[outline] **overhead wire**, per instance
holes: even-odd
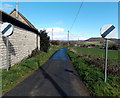
[[[69,30],[70,32],[73,27],[79,14],[84,2],[84,0],[82,1],[77,13],[73,22]]]

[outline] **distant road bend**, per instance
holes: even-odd
[[[88,91],[82,82],[79,78],[79,77],[73,67],[66,52],[66,48],[61,48],[63,49],[58,50],[52,55],[48,61],[32,74],[20,83],[15,87],[8,92],[3,95],[5,96],[90,96]]]

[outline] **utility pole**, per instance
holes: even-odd
[[[53,27],[52,29],[52,42],[53,40]]]
[[[78,37],[77,47],[79,44],[79,39]]]
[[[18,0],[16,3],[16,19],[18,19]]]
[[[69,46],[69,29],[68,31],[68,48]]]

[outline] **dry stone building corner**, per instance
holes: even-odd
[[[18,13],[19,17],[17,20],[15,17],[16,10],[15,9],[9,14],[8,14],[0,10],[0,27],[2,23],[6,22],[10,23],[14,26],[14,30],[12,35],[10,36],[9,37],[9,65],[13,66],[15,64],[19,62],[30,55],[31,54],[33,50],[38,49],[40,49],[40,35],[38,30],[23,16],[20,12]],[[6,66],[6,38],[2,36],[1,31],[0,34],[0,68],[5,68]]]

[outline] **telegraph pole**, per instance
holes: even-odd
[[[52,42],[53,40],[53,27],[52,29]]]
[[[69,45],[69,29],[68,31],[68,47]]]
[[[16,3],[16,19],[18,19],[18,0]]]

